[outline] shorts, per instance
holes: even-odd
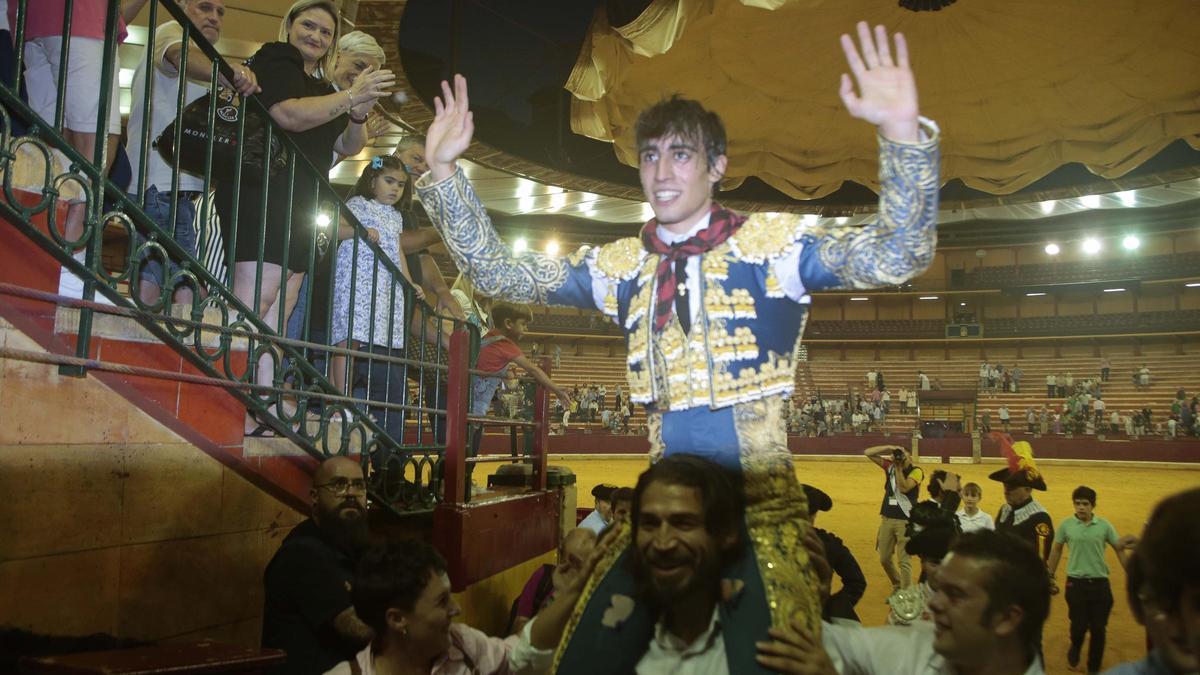
[[[193,257],[197,257],[197,236],[195,227],[196,211],[195,203],[201,194],[193,191],[179,191],[175,201],[177,205],[175,223],[173,229],[169,221],[173,194],[168,191],[161,192],[154,186],[149,186],[145,192],[143,206],[145,212],[159,227],[169,234],[173,234],[173,238],[177,244]],[[164,285],[164,274],[161,256],[157,253],[147,257],[141,273],[141,279],[153,281],[160,287]],[[180,267],[180,261],[167,255],[169,273],[173,275]],[[137,232],[137,242],[139,246],[148,240],[142,233]]]
[[[470,414],[474,416],[482,416],[487,415],[496,392],[504,380],[498,376],[485,376],[475,375],[472,379],[471,391]]]
[[[99,116],[104,42],[94,38],[71,37],[64,102],[65,108],[63,122],[65,128],[79,133],[95,133]],[[29,39],[24,47],[25,81],[31,109],[51,126],[55,120],[62,40],[61,35]],[[117,61],[113,59],[107,127],[109,134],[119,135],[121,131],[120,97]]]

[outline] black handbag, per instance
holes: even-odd
[[[286,154],[277,132],[272,137],[269,151],[265,148],[268,124],[263,115],[253,114],[247,116],[245,122],[244,146],[238,155],[238,128],[240,116],[245,112],[245,100],[232,89],[218,85],[212,144],[212,177],[214,181],[232,180],[237,163],[242,163],[242,176],[259,178],[263,175],[264,158],[270,157],[269,171],[273,173],[286,165]],[[182,128],[179,152],[179,166],[181,170],[203,175],[208,142],[207,120],[212,93],[208,93],[187,105],[180,116],[169,124],[154,142],[154,146],[168,164],[174,166],[176,128],[179,124]]]

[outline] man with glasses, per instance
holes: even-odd
[[[333,457],[324,461],[314,474],[311,492],[312,516],[295,527],[282,543],[264,573],[265,598],[262,646],[286,650],[288,662],[275,672],[301,675],[319,675],[344,660],[351,658],[371,640],[373,633],[354,613],[351,593],[355,567],[360,553],[368,542],[366,487],[361,464],[347,457]]]

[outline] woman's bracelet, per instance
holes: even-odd
[[[368,119],[368,115],[363,115],[360,117],[355,116],[352,111],[348,111],[349,118],[352,123],[361,125],[365,123]]]

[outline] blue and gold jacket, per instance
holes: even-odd
[[[899,144],[880,136],[880,194],[878,222],[863,227],[825,227],[812,218],[784,213],[753,213],[728,240],[701,256],[701,308],[687,335],[674,316],[661,332],[653,332],[657,255],[647,251],[635,236],[598,247],[584,247],[563,258],[529,252],[515,257],[497,236],[484,209],[460,168],[453,176],[435,184],[428,173],[416,183],[425,208],[459,268],[484,295],[513,302],[561,305],[599,309],[623,328],[627,343],[627,374],[631,400],[662,412],[705,406],[716,408],[793,391],[795,363],[811,291],[842,288],[864,289],[901,284],[925,271],[935,251],[939,154],[937,126],[923,119],[926,141]]]

